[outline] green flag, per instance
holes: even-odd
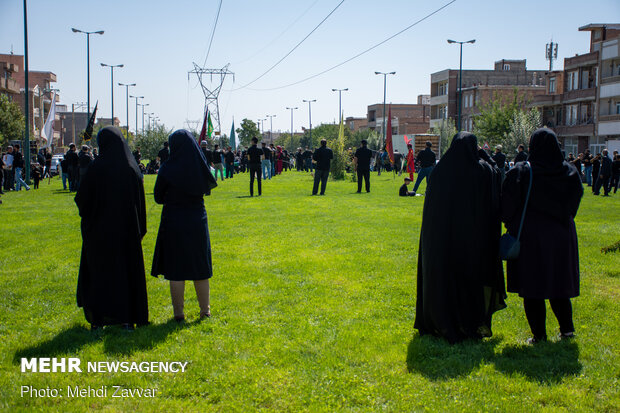
[[[208,112],[208,119],[207,136],[211,139],[212,139],[213,127],[213,125],[211,119],[210,112]]]
[[[236,137],[235,132],[234,121],[233,119],[230,136],[230,145],[233,151],[236,151]]]

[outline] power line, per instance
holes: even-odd
[[[210,40],[206,56],[203,65],[204,68],[206,66],[206,62],[208,58],[211,48],[214,37],[214,35],[217,25],[219,18],[220,13],[223,0],[220,0],[217,13]]]
[[[322,75],[331,71],[371,51],[410,29],[446,8],[457,0],[453,0],[432,12],[391,36],[348,59],[329,68],[316,74],[295,82],[285,85],[279,87],[259,89],[255,88],[249,88],[250,90],[261,91],[267,91],[281,89],[296,85],[307,81]]]
[[[307,35],[299,42],[285,55],[278,61],[268,69],[262,74],[250,82],[236,89],[231,90],[233,91],[243,89],[260,79],[272,70],[278,65],[295,50],[311,35],[343,4],[345,0],[341,0],[339,4]]]
[[[232,63],[233,66],[247,61],[253,58],[261,53],[270,46],[274,43],[280,38],[289,30],[303,17],[314,7],[319,0],[315,0],[306,10],[293,21],[278,35],[272,40],[260,49],[250,56],[246,58],[239,61],[233,62]]]

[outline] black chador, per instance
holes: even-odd
[[[77,291],[77,302],[79,307],[83,307],[87,321],[94,326],[117,324],[146,324],[148,320],[148,310],[146,286],[141,240],[147,232],[144,190],[140,171],[120,131],[113,127],[106,127],[99,132],[97,138],[100,154],[89,167],[75,197],[81,218],[82,248]]]
[[[212,276],[211,250],[206,211],[204,205],[203,195],[207,195],[217,185],[204,156],[191,133],[185,130],[177,130],[169,137],[170,157],[160,168],[154,189],[155,202],[164,205],[157,237],[153,261],[151,275],[156,276],[163,273],[165,279],[174,281],[207,279]]]
[[[479,338],[491,335],[491,317],[494,312],[505,307],[505,290],[502,266],[498,253],[501,226],[499,214],[499,200],[501,177],[492,160],[484,152],[477,149],[477,139],[473,134],[461,132],[455,136],[449,149],[432,172],[426,194],[420,238],[417,277],[417,295],[415,327],[422,334],[431,334],[445,338],[452,343],[468,338]]]

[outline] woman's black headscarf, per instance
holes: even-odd
[[[140,170],[120,130],[117,128],[109,126],[102,129],[97,135],[97,142],[99,149],[99,154],[96,160],[97,165],[103,165],[108,166],[115,170],[121,167],[128,166],[135,171],[137,176],[141,176]]]
[[[579,173],[573,164],[564,161],[558,140],[554,132],[547,128],[540,128],[533,133],[530,139],[528,160],[531,164],[533,175],[533,181],[531,194],[528,206],[563,221],[569,217],[573,218],[576,213],[575,204],[578,207],[583,190]],[[524,170],[519,172],[524,181],[529,182],[528,172]],[[518,168],[524,169],[523,165],[518,164]]]
[[[208,165],[205,157],[192,134],[186,130],[177,130],[169,136],[169,141],[170,155],[167,161],[163,163],[159,171],[159,175],[164,177],[178,188],[189,194],[201,196],[205,194],[209,195],[211,190],[217,186],[215,179],[212,174]]]

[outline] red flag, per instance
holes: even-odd
[[[202,127],[201,132],[199,136],[198,143],[200,144],[201,141],[206,139],[207,129],[208,109],[207,110],[205,114]]]
[[[391,163],[394,163],[394,155],[392,137],[391,116],[391,106],[390,104],[388,115],[387,125],[385,146]]]

